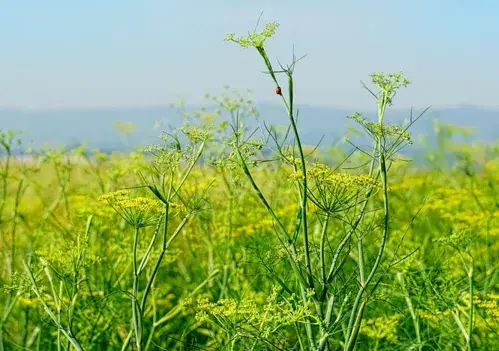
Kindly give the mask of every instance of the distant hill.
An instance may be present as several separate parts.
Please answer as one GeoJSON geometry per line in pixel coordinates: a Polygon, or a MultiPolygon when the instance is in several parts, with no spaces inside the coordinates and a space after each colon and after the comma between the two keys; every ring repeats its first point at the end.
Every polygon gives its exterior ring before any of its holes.
{"type": "MultiPolygon", "coordinates": [[[[166,106],[162,107],[126,108],[80,109],[60,109],[36,111],[26,110],[0,109],[0,128],[21,130],[25,132],[22,140],[27,142],[32,141],[36,146],[48,141],[52,144],[71,146],[86,143],[91,148],[99,148],[103,150],[123,150],[149,143],[156,143],[161,132],[155,125],[158,120],[175,127],[181,125],[181,117],[173,107],[166,106]],[[135,125],[136,129],[127,143],[114,127],[114,122],[129,122],[135,125]]],[[[414,125],[412,131],[415,136],[420,134],[431,135],[433,120],[473,128],[475,132],[471,139],[487,142],[499,139],[499,110],[481,108],[473,106],[450,108],[433,108],[414,125]]],[[[299,106],[300,111],[299,128],[305,144],[316,144],[324,134],[324,144],[343,137],[347,125],[354,125],[346,116],[351,115],[355,110],[308,106],[299,106]]],[[[287,117],[281,105],[256,105],[260,113],[260,119],[275,125],[287,125],[287,117]]],[[[388,111],[387,120],[392,122],[401,121],[409,117],[410,110],[394,109],[388,111]]],[[[375,111],[359,111],[364,113],[366,117],[375,118],[375,111]]],[[[413,114],[417,115],[422,110],[415,110],[413,114]]],[[[255,121],[249,124],[255,126],[255,121]]]]}

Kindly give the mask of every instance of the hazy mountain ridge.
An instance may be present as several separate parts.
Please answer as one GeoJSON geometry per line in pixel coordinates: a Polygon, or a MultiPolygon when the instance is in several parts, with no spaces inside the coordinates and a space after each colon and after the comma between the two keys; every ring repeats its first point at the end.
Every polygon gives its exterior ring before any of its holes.
{"type": "MultiPolygon", "coordinates": [[[[104,150],[121,150],[140,145],[157,142],[161,131],[168,125],[178,127],[182,122],[182,118],[175,108],[167,106],[159,107],[76,109],[59,109],[38,111],[7,109],[0,109],[0,128],[5,130],[12,129],[25,131],[22,138],[25,142],[33,142],[36,146],[48,141],[54,145],[74,145],[85,143],[91,148],[100,148],[104,150]],[[126,144],[122,136],[114,127],[114,122],[129,122],[135,125],[135,130],[126,144]],[[155,127],[157,121],[163,121],[162,128],[155,127]]],[[[499,139],[499,109],[489,109],[473,106],[449,108],[432,108],[411,129],[414,136],[422,134],[428,135],[432,133],[433,120],[472,128],[476,131],[470,139],[488,142],[499,139]]],[[[347,125],[353,125],[353,122],[345,117],[354,113],[356,109],[344,109],[328,107],[305,106],[299,106],[299,128],[305,144],[315,144],[324,136],[324,142],[328,143],[343,136],[347,125]]],[[[259,120],[273,125],[287,125],[287,117],[281,105],[259,104],[257,108],[260,114],[259,120]]],[[[398,122],[407,119],[410,115],[410,109],[392,109],[387,112],[387,121],[398,122]]],[[[375,111],[359,111],[369,118],[375,118],[375,111]]],[[[254,127],[258,124],[253,118],[247,125],[254,127]]],[[[413,115],[417,116],[423,109],[413,110],[413,115]]],[[[187,106],[194,111],[198,106],[187,106]]]]}

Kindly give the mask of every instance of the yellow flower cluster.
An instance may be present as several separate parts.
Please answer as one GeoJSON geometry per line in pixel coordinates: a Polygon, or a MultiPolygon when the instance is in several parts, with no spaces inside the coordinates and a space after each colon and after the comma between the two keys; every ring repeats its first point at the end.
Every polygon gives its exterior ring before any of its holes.
{"type": "MultiPolygon", "coordinates": [[[[111,205],[119,207],[124,209],[128,209],[133,210],[144,213],[162,213],[164,206],[162,202],[158,200],[142,197],[130,198],[130,190],[118,190],[118,191],[106,194],[99,197],[99,201],[108,201],[111,205]]],[[[170,206],[174,208],[178,207],[178,205],[174,203],[170,203],[170,206]]]]}
{"type": "Polygon", "coordinates": [[[264,337],[268,337],[276,327],[288,325],[301,321],[305,317],[310,315],[309,307],[304,307],[301,305],[294,307],[289,303],[285,301],[278,301],[278,288],[275,288],[271,294],[267,297],[266,301],[263,305],[254,299],[248,299],[240,301],[233,299],[222,299],[215,303],[210,302],[208,298],[204,296],[198,298],[196,318],[199,322],[210,320],[221,322],[227,321],[236,322],[242,328],[254,329],[255,326],[260,326],[260,331],[264,337]]]}
{"type": "Polygon", "coordinates": [[[124,201],[129,198],[128,197],[131,191],[127,190],[119,190],[117,191],[102,195],[99,198],[100,201],[104,201],[115,202],[124,201]]]}
{"type": "Polygon", "coordinates": [[[40,299],[37,297],[29,298],[21,295],[18,300],[18,303],[22,306],[33,306],[39,303],[40,303],[40,299]]]}
{"type": "Polygon", "coordinates": [[[132,226],[140,227],[154,224],[157,217],[159,215],[163,212],[164,206],[161,201],[144,197],[130,198],[130,190],[119,190],[114,192],[103,195],[99,197],[99,201],[106,201],[132,226]]]}
{"type": "Polygon", "coordinates": [[[357,175],[346,173],[332,173],[324,180],[334,184],[340,185],[346,188],[353,189],[364,189],[370,186],[376,186],[375,180],[367,175],[357,175]]]}
{"type": "MultiPolygon", "coordinates": [[[[29,297],[21,295],[18,300],[18,303],[22,306],[28,307],[37,306],[43,306],[43,304],[42,300],[38,297],[32,296],[34,297],[29,297]]],[[[57,308],[56,301],[52,298],[47,296],[43,298],[45,303],[46,304],[50,307],[55,308],[57,308]]],[[[67,304],[70,302],[68,298],[63,296],[60,302],[67,304]]]]}
{"type": "Polygon", "coordinates": [[[474,296],[473,300],[475,305],[480,308],[484,309],[486,313],[489,317],[499,318],[499,294],[488,294],[481,298],[478,296],[474,296]]]}
{"type": "Polygon", "coordinates": [[[443,208],[456,207],[464,205],[469,205],[470,202],[473,203],[473,197],[483,197],[485,194],[481,191],[477,189],[474,189],[472,194],[469,189],[457,188],[450,188],[446,187],[444,188],[437,188],[433,193],[434,200],[426,206],[433,209],[439,209],[443,208]]]}
{"type": "Polygon", "coordinates": [[[361,174],[354,174],[343,172],[332,172],[330,168],[326,165],[317,163],[308,171],[308,175],[312,178],[317,180],[339,185],[350,188],[363,188],[374,185],[376,184],[374,179],[367,175],[361,174]]]}
{"type": "Polygon", "coordinates": [[[232,41],[239,44],[243,48],[251,47],[262,48],[266,40],[275,34],[276,30],[279,26],[279,24],[275,22],[267,23],[261,33],[256,32],[246,35],[248,36],[243,36],[236,38],[234,33],[230,33],[225,36],[225,41],[232,41]]]}
{"type": "Polygon", "coordinates": [[[138,197],[136,198],[129,199],[120,203],[119,206],[125,209],[132,209],[139,212],[146,213],[161,213],[163,209],[163,204],[159,201],[143,197],[138,197]]]}
{"type": "Polygon", "coordinates": [[[469,189],[457,188],[437,188],[432,195],[433,199],[426,204],[425,210],[438,214],[441,218],[449,220],[454,228],[471,229],[482,235],[486,230],[490,234],[499,234],[499,224],[497,220],[499,219],[499,210],[493,209],[495,200],[480,190],[474,189],[472,193],[469,189]]]}
{"type": "MultiPolygon", "coordinates": [[[[377,184],[373,178],[367,175],[361,174],[353,174],[345,172],[332,172],[330,168],[326,165],[317,163],[307,170],[307,177],[314,180],[317,183],[325,183],[350,189],[364,189],[370,186],[376,186],[377,184]]],[[[301,171],[297,171],[291,173],[288,177],[288,181],[295,181],[304,179],[301,171]]]]}
{"type": "Polygon", "coordinates": [[[89,251],[82,255],[83,251],[88,249],[88,243],[83,242],[78,246],[74,246],[70,243],[66,243],[65,245],[53,247],[49,245],[46,247],[38,249],[34,252],[37,256],[48,262],[53,266],[56,266],[59,270],[72,273],[77,269],[77,263],[83,267],[88,266],[101,261],[101,257],[89,251]]]}
{"type": "Polygon", "coordinates": [[[417,311],[419,316],[424,319],[435,323],[438,323],[440,320],[436,313],[431,313],[423,310],[419,310],[417,311]]]}
{"type": "Polygon", "coordinates": [[[385,317],[378,317],[371,319],[367,319],[362,322],[360,332],[368,337],[372,339],[379,340],[385,339],[390,343],[397,343],[397,329],[399,321],[403,314],[396,314],[391,316],[385,317]]]}
{"type": "Polygon", "coordinates": [[[292,172],[288,177],[288,181],[293,182],[302,181],[304,179],[303,174],[301,171],[294,171],[296,172],[292,172]]]}
{"type": "Polygon", "coordinates": [[[293,165],[300,165],[301,163],[301,159],[290,154],[291,155],[287,155],[286,158],[288,162],[289,163],[293,165]]]}

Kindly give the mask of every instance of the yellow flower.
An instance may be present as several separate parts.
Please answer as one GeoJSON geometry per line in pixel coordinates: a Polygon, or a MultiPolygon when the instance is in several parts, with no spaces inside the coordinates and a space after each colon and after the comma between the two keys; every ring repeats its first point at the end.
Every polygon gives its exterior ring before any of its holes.
{"type": "Polygon", "coordinates": [[[164,211],[164,205],[158,200],[142,197],[130,198],[130,190],[119,190],[115,192],[103,195],[98,199],[101,201],[107,201],[122,218],[126,220],[131,225],[138,228],[153,225],[157,222],[158,218],[164,211]]]}
{"type": "Polygon", "coordinates": [[[361,333],[373,339],[380,340],[385,339],[391,343],[397,343],[397,328],[399,320],[402,316],[401,314],[396,314],[391,316],[385,317],[379,317],[371,319],[367,319],[362,322],[361,327],[361,333]]]}

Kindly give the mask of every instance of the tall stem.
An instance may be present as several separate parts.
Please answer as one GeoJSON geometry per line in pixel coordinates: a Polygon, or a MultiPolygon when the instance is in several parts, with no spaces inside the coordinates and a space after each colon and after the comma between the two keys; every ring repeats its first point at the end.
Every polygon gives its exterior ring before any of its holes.
{"type": "Polygon", "coordinates": [[[327,283],[326,279],[327,279],[326,275],[325,258],[325,246],[326,236],[328,224],[330,218],[330,214],[328,213],[327,212],[323,225],[321,236],[320,252],[321,272],[321,278],[323,287],[325,287],[327,283]]]}
{"type": "Polygon", "coordinates": [[[138,291],[139,277],[137,263],[137,252],[139,233],[139,227],[135,227],[135,231],[133,247],[133,279],[132,302],[132,310],[133,326],[136,338],[136,344],[139,351],[142,349],[142,337],[141,318],[139,310],[138,301],[138,291]]]}
{"type": "Polygon", "coordinates": [[[307,272],[309,288],[315,289],[314,284],[311,264],[310,255],[308,231],[307,209],[308,191],[307,175],[305,158],[300,138],[294,116],[293,107],[294,98],[293,95],[293,82],[292,73],[288,71],[289,107],[286,102],[283,96],[282,98],[285,106],[287,110],[288,116],[291,124],[298,149],[300,158],[301,168],[303,178],[302,179],[302,190],[300,207],[301,207],[303,231],[303,240],[305,261],[307,272]]]}
{"type": "MultiPolygon", "coordinates": [[[[289,103],[288,103],[283,95],[280,95],[287,112],[299,153],[302,175],[302,188],[300,196],[300,209],[302,218],[303,232],[303,241],[305,262],[309,288],[316,290],[315,289],[313,278],[310,256],[307,214],[308,188],[305,158],[293,111],[294,98],[293,69],[289,69],[285,71],[288,77],[289,103]]],[[[263,59],[276,86],[279,85],[272,66],[264,48],[262,47],[255,47],[263,59]]]]}
{"type": "Polygon", "coordinates": [[[474,301],[473,296],[474,292],[473,277],[473,271],[474,267],[473,257],[470,256],[470,266],[468,271],[469,289],[469,301],[470,307],[468,325],[468,332],[467,345],[468,351],[472,351],[473,348],[472,345],[473,326],[474,320],[474,301]]]}
{"type": "Polygon", "coordinates": [[[415,310],[408,292],[402,272],[398,272],[396,276],[396,277],[400,284],[410,313],[412,318],[415,331],[416,335],[416,339],[418,343],[418,350],[422,350],[420,330],[419,321],[418,322],[418,317],[415,310]]]}
{"type": "MultiPolygon", "coordinates": [[[[378,135],[376,141],[373,157],[376,157],[376,150],[378,153],[379,173],[381,177],[383,196],[383,208],[384,212],[383,221],[383,230],[379,250],[372,268],[366,280],[360,287],[353,305],[347,329],[345,350],[351,350],[354,346],[358,335],[357,320],[359,324],[363,316],[364,308],[367,303],[367,288],[379,267],[384,251],[388,237],[389,211],[388,195],[387,172],[385,153],[383,146],[383,135],[378,135]],[[366,297],[359,309],[359,304],[363,296],[366,297]]],[[[378,122],[381,128],[383,126],[386,107],[389,99],[387,91],[385,91],[379,100],[378,109],[378,122]]]]}

